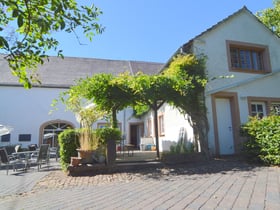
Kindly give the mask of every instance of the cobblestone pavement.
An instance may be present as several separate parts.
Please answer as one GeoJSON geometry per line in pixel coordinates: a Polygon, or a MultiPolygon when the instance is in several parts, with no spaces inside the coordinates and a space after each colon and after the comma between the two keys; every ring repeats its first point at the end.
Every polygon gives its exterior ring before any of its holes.
{"type": "MultiPolygon", "coordinates": [[[[52,170],[49,172],[40,172],[32,171],[24,174],[27,184],[22,183],[23,190],[18,193],[3,189],[2,182],[14,181],[14,175],[4,176],[2,172],[0,176],[1,182],[0,209],[103,209],[219,209],[280,209],[280,168],[276,167],[268,167],[252,165],[240,161],[232,160],[214,160],[194,165],[195,164],[178,165],[159,167],[153,167],[144,169],[101,175],[77,177],[71,177],[59,170],[52,170]],[[32,184],[29,182],[32,178],[38,180],[32,184]]],[[[9,184],[13,187],[13,182],[9,184]]]]}

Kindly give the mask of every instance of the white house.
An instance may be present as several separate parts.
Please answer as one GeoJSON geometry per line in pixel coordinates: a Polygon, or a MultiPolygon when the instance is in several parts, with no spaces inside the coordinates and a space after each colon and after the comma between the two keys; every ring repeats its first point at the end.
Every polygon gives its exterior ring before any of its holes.
{"type": "MultiPolygon", "coordinates": [[[[245,6],[238,11],[192,39],[180,47],[175,53],[193,53],[198,55],[203,54],[207,56],[206,69],[209,80],[205,92],[206,105],[209,124],[208,144],[210,152],[214,155],[222,155],[239,153],[242,140],[239,134],[241,124],[247,122],[248,116],[253,115],[265,116],[273,109],[280,109],[280,94],[279,90],[280,76],[280,39],[254,16],[245,6]],[[233,78],[223,79],[211,79],[233,74],[233,78]]],[[[148,74],[154,74],[162,70],[163,64],[158,63],[127,61],[119,61],[82,58],[67,58],[63,60],[52,57],[49,62],[40,67],[38,73],[42,82],[42,86],[35,86],[30,90],[23,89],[9,71],[6,61],[1,57],[0,62],[0,70],[1,74],[0,81],[0,124],[13,127],[12,133],[1,137],[0,144],[16,144],[20,143],[26,146],[33,143],[40,144],[44,141],[44,135],[55,136],[55,134],[68,127],[80,127],[72,113],[64,111],[64,107],[59,107],[59,111],[55,112],[51,115],[48,114],[51,109],[50,105],[60,92],[65,90],[74,84],[74,80],[98,73],[118,73],[129,70],[134,75],[138,70],[148,74]]],[[[159,147],[160,151],[169,150],[169,147],[181,137],[190,142],[194,140],[192,128],[187,119],[176,110],[165,103],[159,111],[158,117],[160,136],[159,147]]],[[[153,127],[153,116],[151,112],[141,119],[133,118],[133,112],[130,108],[118,113],[118,119],[120,127],[127,142],[140,146],[140,136],[154,138],[153,127]]],[[[55,137],[46,139],[55,145],[55,137]]],[[[97,126],[102,126],[104,122],[98,122],[97,126]]]]}
{"type": "MultiPolygon", "coordinates": [[[[0,59],[0,70],[1,74],[0,79],[0,124],[8,126],[12,128],[11,134],[0,136],[0,146],[20,144],[25,147],[31,144],[35,144],[39,145],[44,142],[50,143],[53,147],[57,145],[57,134],[68,127],[77,128],[80,126],[73,112],[65,111],[65,107],[61,104],[58,105],[58,111],[53,111],[50,115],[52,101],[58,98],[60,93],[68,89],[71,85],[75,84],[75,80],[99,73],[109,73],[118,74],[122,72],[128,71],[132,74],[141,71],[147,74],[156,74],[161,69],[163,64],[150,62],[128,61],[82,58],[65,57],[64,59],[54,57],[50,57],[50,61],[39,67],[38,72],[38,76],[42,83],[41,85],[34,85],[32,89],[28,90],[23,88],[18,82],[16,77],[12,76],[7,63],[2,56],[0,59]]],[[[133,117],[133,110],[129,108],[118,113],[118,119],[121,130],[127,142],[137,145],[143,132],[143,122],[138,119],[133,117]]],[[[100,121],[93,126],[100,127],[104,125],[105,121],[100,121]]]]}
{"type": "MultiPolygon", "coordinates": [[[[245,7],[228,17],[192,39],[180,47],[175,54],[182,53],[193,53],[197,55],[205,54],[207,58],[206,70],[209,80],[205,92],[207,115],[210,128],[208,138],[209,151],[214,155],[225,155],[239,153],[242,140],[240,133],[240,125],[248,121],[248,116],[257,114],[261,116],[266,115],[273,109],[280,109],[280,39],[264,25],[245,7]],[[228,76],[233,74],[233,77],[225,79],[212,79],[222,76],[228,76]]],[[[159,116],[160,138],[159,147],[161,151],[168,150],[170,145],[178,140],[181,131],[184,126],[187,137],[192,142],[193,132],[191,126],[173,109],[166,104],[159,112],[159,116]]],[[[145,123],[148,132],[151,130],[152,122],[152,114],[146,116],[145,123]]],[[[146,132],[147,136],[153,136],[153,133],[146,132]]]]}

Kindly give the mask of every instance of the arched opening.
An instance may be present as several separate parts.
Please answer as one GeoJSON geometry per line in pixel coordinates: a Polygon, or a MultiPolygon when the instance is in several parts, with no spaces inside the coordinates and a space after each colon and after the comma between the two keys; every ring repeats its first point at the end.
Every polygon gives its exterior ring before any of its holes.
{"type": "Polygon", "coordinates": [[[40,130],[40,137],[39,144],[49,144],[51,148],[52,147],[57,147],[58,145],[58,134],[62,132],[63,130],[68,129],[73,129],[75,126],[71,122],[60,120],[53,120],[55,121],[50,121],[45,123],[41,125],[40,130]]]}

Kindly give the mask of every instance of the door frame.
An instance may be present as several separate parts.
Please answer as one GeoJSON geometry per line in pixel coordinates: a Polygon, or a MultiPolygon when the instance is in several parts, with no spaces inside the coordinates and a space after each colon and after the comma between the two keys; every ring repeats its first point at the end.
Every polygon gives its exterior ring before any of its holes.
{"type": "MultiPolygon", "coordinates": [[[[133,134],[132,133],[132,126],[136,126],[137,130],[136,135],[137,135],[136,139],[136,143],[138,143],[138,140],[140,144],[140,138],[143,137],[144,133],[144,123],[142,122],[138,122],[136,123],[129,123],[129,143],[132,144],[133,142],[131,140],[133,134]]],[[[135,145],[136,149],[138,145],[135,145]]]]}
{"type": "Polygon", "coordinates": [[[217,108],[216,104],[216,100],[217,98],[228,99],[229,101],[231,113],[232,126],[234,153],[235,154],[239,153],[240,151],[240,144],[241,142],[239,132],[240,134],[240,114],[238,102],[238,94],[235,92],[217,92],[219,93],[212,94],[211,97],[212,109],[213,121],[215,148],[215,155],[218,156],[220,155],[220,144],[218,132],[217,108]]]}

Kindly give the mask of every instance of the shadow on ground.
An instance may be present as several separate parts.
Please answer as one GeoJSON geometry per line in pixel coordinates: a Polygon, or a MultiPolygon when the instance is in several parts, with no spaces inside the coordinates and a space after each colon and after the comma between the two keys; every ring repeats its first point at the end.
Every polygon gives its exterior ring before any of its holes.
{"type": "Polygon", "coordinates": [[[184,163],[178,164],[167,164],[160,162],[147,162],[123,163],[119,163],[113,166],[100,167],[96,166],[85,166],[81,167],[76,171],[74,170],[67,175],[74,176],[93,176],[103,174],[107,174],[126,173],[147,175],[151,178],[157,179],[161,176],[184,175],[205,174],[226,173],[240,171],[251,171],[261,166],[256,164],[251,164],[243,160],[238,159],[234,158],[222,158],[218,159],[212,159],[207,161],[191,162],[184,163]]]}

